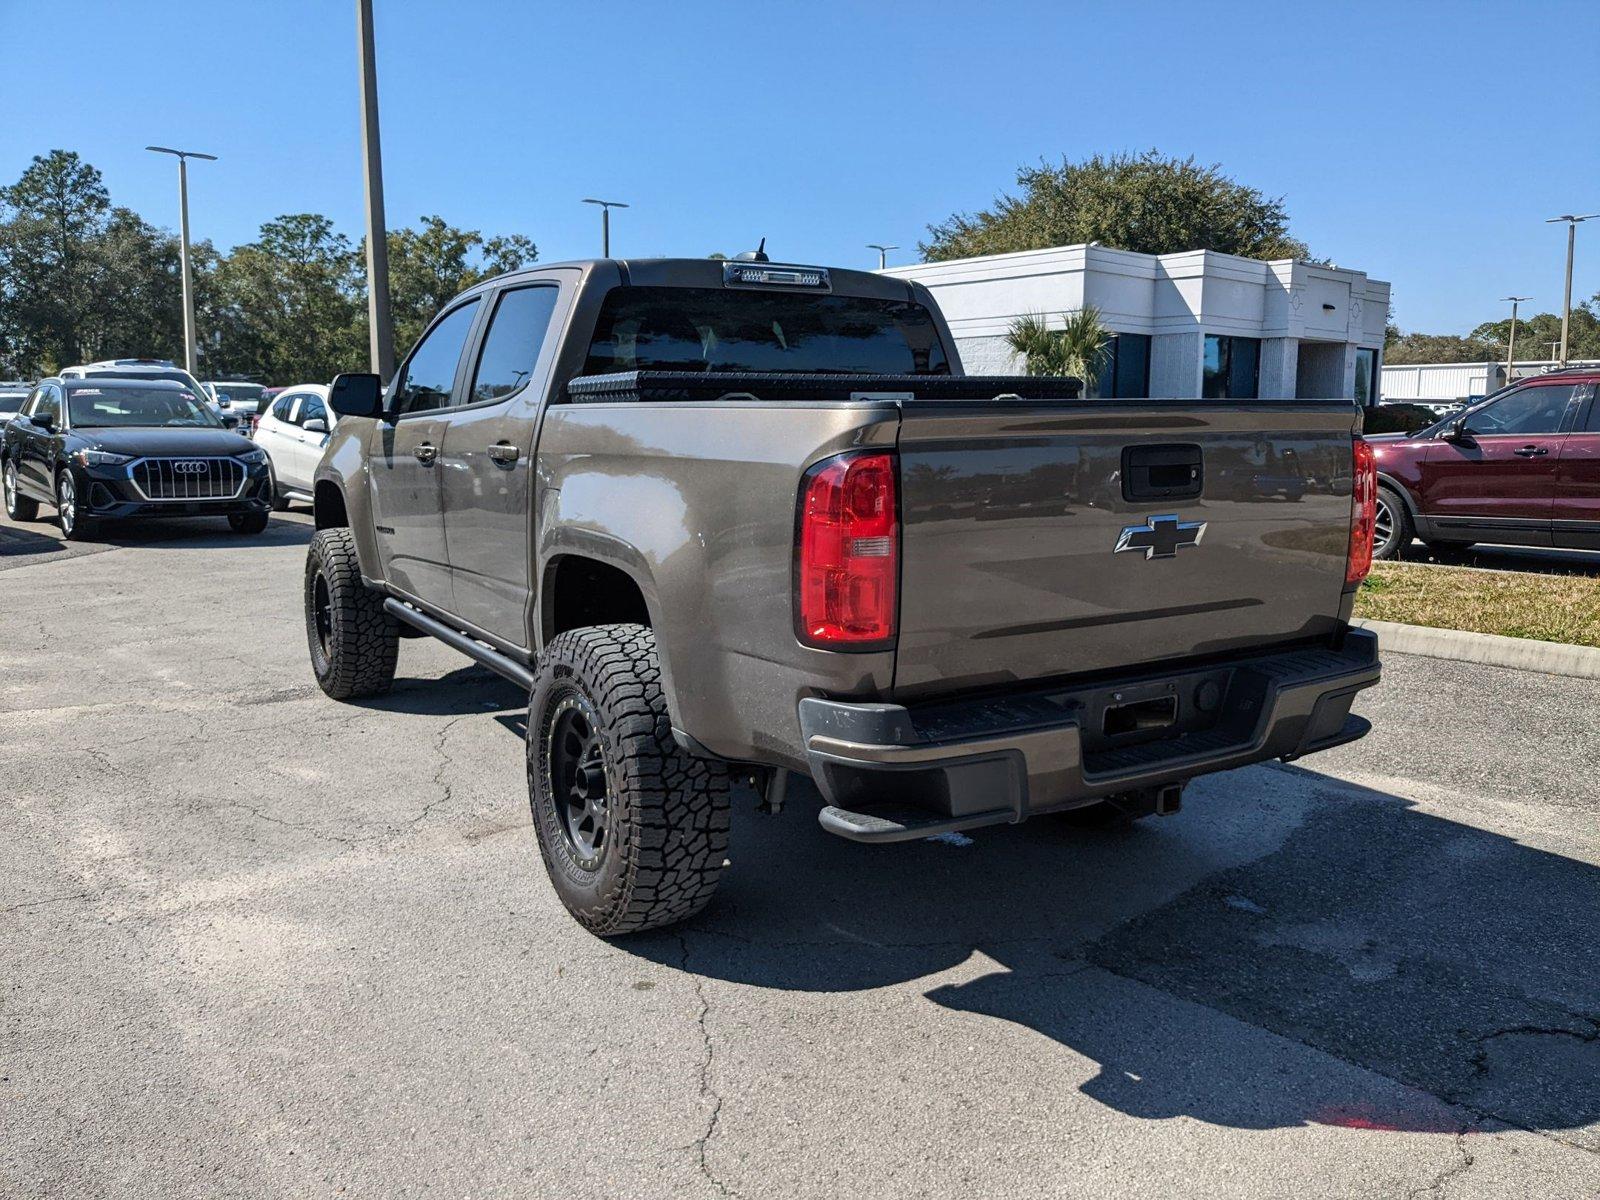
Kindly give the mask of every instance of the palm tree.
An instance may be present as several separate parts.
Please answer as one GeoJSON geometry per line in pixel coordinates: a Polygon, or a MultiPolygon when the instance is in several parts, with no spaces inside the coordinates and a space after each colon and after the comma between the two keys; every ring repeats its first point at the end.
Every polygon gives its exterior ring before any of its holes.
{"type": "Polygon", "coordinates": [[[1086,391],[1093,389],[1098,379],[1106,346],[1112,335],[1101,323],[1099,311],[1091,305],[1064,315],[1062,329],[1049,329],[1043,314],[1028,314],[1015,319],[1008,333],[1007,340],[1012,349],[1024,357],[1027,374],[1035,376],[1072,376],[1081,379],[1086,391]]]}

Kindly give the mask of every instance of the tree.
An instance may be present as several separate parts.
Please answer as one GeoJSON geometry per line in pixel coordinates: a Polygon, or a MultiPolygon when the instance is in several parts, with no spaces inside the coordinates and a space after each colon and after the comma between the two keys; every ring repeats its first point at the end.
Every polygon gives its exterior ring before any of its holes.
{"type": "Polygon", "coordinates": [[[1140,154],[1096,155],[1082,162],[1019,168],[1017,179],[1021,195],[999,195],[991,210],[954,216],[929,228],[930,238],[919,246],[926,262],[1098,241],[1106,246],[1154,254],[1203,249],[1264,259],[1308,257],[1307,246],[1289,236],[1285,203],[1223,175],[1220,165],[1201,166],[1195,159],[1167,158],[1152,150],[1140,154]]]}
{"type": "Polygon", "coordinates": [[[1387,342],[1384,351],[1384,362],[1388,365],[1443,363],[1488,362],[1503,357],[1504,346],[1481,340],[1453,335],[1436,335],[1420,333],[1402,333],[1396,330],[1396,336],[1387,342]]]}
{"type": "Polygon", "coordinates": [[[94,302],[101,269],[94,248],[107,223],[111,203],[99,172],[70,151],[54,150],[45,156],[35,156],[16,184],[0,190],[0,322],[4,334],[0,354],[10,370],[70,365],[82,359],[85,317],[94,302]]]}
{"type": "Polygon", "coordinates": [[[208,344],[207,375],[245,373],[284,383],[331,380],[338,372],[362,365],[367,357],[359,323],[361,308],[357,254],[348,237],[337,232],[328,218],[315,213],[288,214],[262,225],[258,241],[237,247],[215,264],[213,288],[205,316],[208,344]]]}
{"type": "MultiPolygon", "coordinates": [[[[521,268],[537,260],[537,247],[522,234],[485,238],[479,231],[454,228],[437,215],[423,216],[419,227],[389,231],[390,298],[397,350],[402,353],[419,338],[424,328],[449,300],[471,286],[496,275],[521,268]]],[[[365,261],[363,241],[360,258],[365,261]]]]}
{"type": "Polygon", "coordinates": [[[1024,356],[1027,374],[1034,376],[1073,376],[1083,381],[1085,392],[1092,391],[1098,379],[1110,333],[1101,323],[1098,310],[1090,306],[1065,315],[1062,329],[1049,329],[1043,314],[1025,315],[1014,321],[1006,338],[1012,349],[1024,356]]]}
{"type": "MultiPolygon", "coordinates": [[[[1559,313],[1541,313],[1528,317],[1518,317],[1516,350],[1518,359],[1537,359],[1551,357],[1551,344],[1559,341],[1561,334],[1561,317],[1559,313]]],[[[1570,360],[1600,359],[1600,295],[1573,307],[1570,320],[1568,344],[1570,360]]],[[[1473,330],[1471,337],[1496,344],[1500,349],[1499,357],[1503,358],[1510,333],[1510,317],[1482,324],[1473,330]]]]}

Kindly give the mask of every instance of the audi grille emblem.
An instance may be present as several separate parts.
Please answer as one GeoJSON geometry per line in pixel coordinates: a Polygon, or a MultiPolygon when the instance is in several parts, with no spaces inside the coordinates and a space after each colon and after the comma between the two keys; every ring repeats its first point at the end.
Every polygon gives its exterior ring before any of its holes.
{"type": "Polygon", "coordinates": [[[1145,560],[1157,558],[1174,558],[1179,548],[1199,545],[1206,528],[1206,521],[1187,522],[1172,514],[1150,516],[1144,524],[1124,527],[1121,531],[1113,553],[1143,551],[1145,560]]]}
{"type": "Polygon", "coordinates": [[[203,474],[209,472],[209,464],[202,460],[177,461],[173,465],[174,472],[178,474],[193,475],[203,474]]]}

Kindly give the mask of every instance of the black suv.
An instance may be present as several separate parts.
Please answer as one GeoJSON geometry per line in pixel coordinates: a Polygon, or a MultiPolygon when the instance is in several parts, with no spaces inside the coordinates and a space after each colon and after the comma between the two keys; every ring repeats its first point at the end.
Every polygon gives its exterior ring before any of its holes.
{"type": "Polygon", "coordinates": [[[253,535],[266,529],[272,496],[266,452],[227,428],[205,400],[181,384],[172,381],[104,378],[74,379],[52,378],[39,382],[0,439],[0,469],[7,515],[18,521],[36,520],[40,502],[56,507],[62,536],[71,541],[92,537],[101,521],[135,517],[226,516],[235,531],[253,535]]]}

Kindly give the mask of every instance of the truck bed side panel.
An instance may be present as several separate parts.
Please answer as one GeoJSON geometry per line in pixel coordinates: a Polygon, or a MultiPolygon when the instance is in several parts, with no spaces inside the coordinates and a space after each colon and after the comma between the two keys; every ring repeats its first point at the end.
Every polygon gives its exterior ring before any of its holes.
{"type": "Polygon", "coordinates": [[[893,447],[899,414],[893,403],[872,405],[773,403],[730,400],[679,404],[589,403],[551,406],[539,438],[539,581],[546,586],[549,566],[562,555],[581,554],[621,568],[637,581],[649,606],[667,677],[668,702],[676,726],[724,758],[803,764],[796,706],[803,695],[878,696],[892,685],[893,653],[835,654],[804,648],[794,634],[792,587],[797,491],[802,473],[817,460],[852,448],[893,447]]]}

